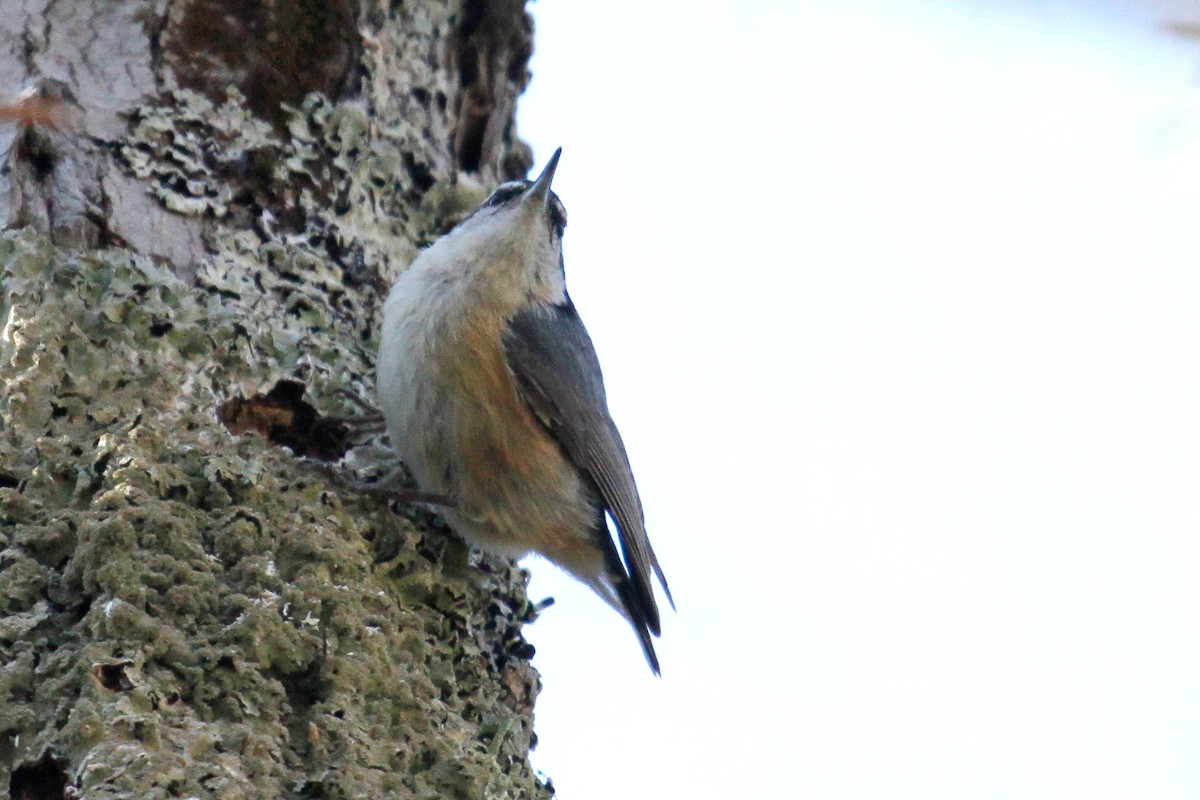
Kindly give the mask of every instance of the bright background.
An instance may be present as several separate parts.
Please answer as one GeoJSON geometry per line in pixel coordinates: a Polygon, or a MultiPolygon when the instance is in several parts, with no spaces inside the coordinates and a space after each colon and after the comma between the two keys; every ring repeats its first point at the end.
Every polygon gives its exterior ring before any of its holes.
{"type": "Polygon", "coordinates": [[[678,602],[660,641],[663,679],[653,679],[626,624],[587,591],[536,560],[531,595],[559,600],[529,631],[545,686],[536,711],[540,744],[533,757],[566,800],[629,798],[1154,798],[1200,798],[1200,43],[1164,30],[1167,22],[1200,22],[1200,3],[987,1],[677,2],[538,0],[533,84],[520,104],[520,127],[541,166],[557,145],[565,147],[555,186],[570,212],[565,255],[572,294],[594,337],[647,509],[648,527],[678,602]]]}

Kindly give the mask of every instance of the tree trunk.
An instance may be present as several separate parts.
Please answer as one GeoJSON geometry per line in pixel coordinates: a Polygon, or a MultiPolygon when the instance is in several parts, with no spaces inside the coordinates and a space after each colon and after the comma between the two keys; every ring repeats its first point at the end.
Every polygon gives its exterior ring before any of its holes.
{"type": "Polygon", "coordinates": [[[351,487],[340,474],[389,482],[378,433],[355,436],[335,416],[361,415],[357,401],[373,404],[376,325],[385,290],[417,252],[477,204],[488,186],[526,173],[531,155],[514,133],[514,101],[527,82],[533,28],[521,1],[237,0],[0,0],[0,184],[0,752],[0,791],[15,798],[548,797],[528,761],[537,680],[520,628],[528,612],[523,573],[510,562],[475,556],[426,513],[351,487]]]}

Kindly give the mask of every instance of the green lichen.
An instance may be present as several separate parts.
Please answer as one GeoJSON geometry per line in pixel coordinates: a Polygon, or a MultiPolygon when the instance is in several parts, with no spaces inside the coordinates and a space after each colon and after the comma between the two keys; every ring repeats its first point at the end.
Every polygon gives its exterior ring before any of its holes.
{"type": "MultiPolygon", "coordinates": [[[[476,206],[489,186],[521,173],[529,150],[508,131],[471,175],[460,175],[452,149],[460,76],[447,47],[463,10],[458,3],[431,2],[374,9],[362,17],[361,92],[341,101],[310,93],[267,121],[249,110],[251,89],[167,90],[133,117],[124,140],[114,144],[120,168],[144,182],[151,197],[201,231],[207,257],[185,271],[119,249],[67,254],[28,232],[0,234],[0,675],[0,791],[9,786],[13,767],[50,757],[86,797],[542,798],[552,794],[528,764],[537,681],[520,634],[525,576],[509,562],[476,557],[426,515],[341,489],[328,475],[255,436],[234,437],[216,418],[221,403],[265,391],[281,379],[299,381],[320,411],[350,416],[360,411],[341,391],[370,402],[379,305],[387,288],[423,247],[476,206]]],[[[372,472],[382,445],[370,438],[348,461],[372,472]]]]}
{"type": "Polygon", "coordinates": [[[149,260],[120,251],[65,255],[27,232],[0,236],[0,355],[6,390],[0,401],[0,461],[18,486],[0,489],[0,786],[8,786],[10,764],[31,763],[49,752],[88,797],[221,797],[546,796],[526,758],[532,732],[528,698],[513,694],[514,674],[536,691],[536,678],[520,655],[521,577],[507,561],[484,561],[468,571],[443,566],[462,548],[442,533],[425,534],[377,501],[337,490],[319,473],[255,436],[233,437],[215,420],[221,400],[285,374],[309,379],[318,398],[334,386],[362,384],[369,352],[361,334],[360,299],[330,300],[338,276],[303,247],[273,242],[218,255],[190,287],[149,260]],[[387,537],[398,555],[377,565],[372,542],[387,537]]]}

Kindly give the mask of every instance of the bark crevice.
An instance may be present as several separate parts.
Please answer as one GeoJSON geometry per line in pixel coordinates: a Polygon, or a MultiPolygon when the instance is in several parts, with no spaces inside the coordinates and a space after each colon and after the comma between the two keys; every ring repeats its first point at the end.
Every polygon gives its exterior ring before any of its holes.
{"type": "Polygon", "coordinates": [[[529,159],[511,118],[526,77],[510,63],[528,50],[529,24],[522,3],[505,3],[488,22],[508,32],[493,41],[480,29],[450,44],[468,10],[462,1],[394,4],[386,15],[371,2],[287,0],[258,4],[116,0],[102,4],[0,2],[0,75],[14,96],[0,99],[0,579],[0,787],[41,797],[76,789],[89,797],[547,797],[551,791],[529,765],[533,704],[539,685],[521,629],[528,611],[523,572],[508,561],[473,556],[429,514],[348,490],[296,456],[344,457],[349,469],[384,474],[386,445],[375,433],[354,444],[318,431],[321,422],[362,413],[349,396],[371,398],[377,317],[383,293],[418,251],[529,159]],[[462,72],[452,60],[468,47],[489,61],[491,111],[470,176],[455,155],[462,72]],[[50,116],[18,106],[20,88],[63,89],[50,116]],[[258,397],[256,424],[232,431],[217,412],[258,397]]]}

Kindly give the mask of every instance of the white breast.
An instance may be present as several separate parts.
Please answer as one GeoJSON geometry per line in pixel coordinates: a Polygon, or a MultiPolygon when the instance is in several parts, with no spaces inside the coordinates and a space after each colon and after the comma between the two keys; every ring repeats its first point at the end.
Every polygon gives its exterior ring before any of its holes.
{"type": "Polygon", "coordinates": [[[519,263],[529,255],[503,241],[479,242],[475,231],[459,229],[423,253],[399,279],[386,300],[377,372],[379,400],[393,445],[424,491],[450,495],[456,506],[445,515],[457,532],[490,551],[513,555],[549,548],[551,539],[580,535],[591,527],[594,514],[581,479],[520,398],[502,351],[502,329],[520,303],[529,301],[519,263]],[[467,263],[466,254],[478,255],[488,253],[481,261],[467,263]]]}

